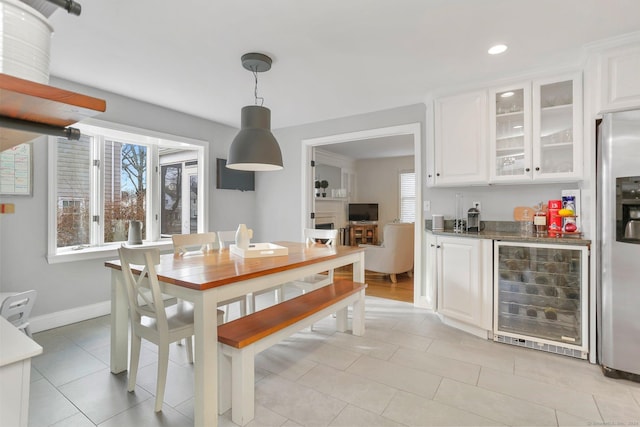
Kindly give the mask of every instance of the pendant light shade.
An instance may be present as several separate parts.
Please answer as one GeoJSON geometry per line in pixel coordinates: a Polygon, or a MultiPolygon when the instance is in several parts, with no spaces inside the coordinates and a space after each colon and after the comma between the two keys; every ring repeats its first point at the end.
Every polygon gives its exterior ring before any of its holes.
{"type": "Polygon", "coordinates": [[[270,130],[271,114],[269,108],[254,105],[243,107],[241,111],[241,128],[230,147],[226,167],[239,170],[256,171],[271,171],[283,169],[282,155],[279,145],[270,130]]]}
{"type": "Polygon", "coordinates": [[[271,119],[271,110],[258,104],[258,99],[263,100],[257,94],[258,73],[268,71],[271,67],[271,57],[258,53],[248,53],[241,57],[243,67],[253,73],[255,78],[255,95],[256,105],[243,107],[241,111],[241,129],[230,145],[226,167],[237,170],[254,171],[271,171],[283,169],[282,154],[279,146],[270,129],[271,119]]]}

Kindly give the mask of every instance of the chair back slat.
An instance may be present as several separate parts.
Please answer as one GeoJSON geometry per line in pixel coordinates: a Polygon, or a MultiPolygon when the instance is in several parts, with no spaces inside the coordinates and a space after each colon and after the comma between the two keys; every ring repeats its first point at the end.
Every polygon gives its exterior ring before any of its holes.
{"type": "Polygon", "coordinates": [[[140,323],[142,315],[155,319],[159,332],[163,330],[169,331],[164,304],[155,268],[160,260],[160,254],[158,248],[132,248],[120,247],[119,252],[124,280],[127,292],[132,322],[140,323]]]}
{"type": "Polygon", "coordinates": [[[224,248],[228,248],[229,244],[235,243],[235,237],[236,231],[234,230],[230,230],[232,231],[217,231],[219,244],[221,249],[224,248]]]}
{"type": "Polygon", "coordinates": [[[200,251],[205,252],[214,250],[215,245],[217,242],[217,233],[213,232],[201,233],[188,234],[172,235],[172,239],[174,247],[174,254],[183,255],[187,253],[195,248],[199,248],[200,251]]]}
{"type": "Polygon", "coordinates": [[[304,228],[304,234],[305,240],[307,244],[319,243],[323,243],[328,246],[335,246],[337,241],[338,231],[337,229],[318,229],[304,228]],[[323,242],[319,242],[320,239],[323,242]]]}
{"type": "Polygon", "coordinates": [[[36,290],[28,290],[5,298],[0,307],[0,315],[6,319],[15,326],[20,329],[25,329],[25,327],[29,325],[29,316],[35,302],[37,294],[36,290]]]}

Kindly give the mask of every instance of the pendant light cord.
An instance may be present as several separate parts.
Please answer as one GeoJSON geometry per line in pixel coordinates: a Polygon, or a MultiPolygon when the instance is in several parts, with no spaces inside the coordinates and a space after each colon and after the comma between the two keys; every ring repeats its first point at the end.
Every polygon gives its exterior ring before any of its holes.
{"type": "Polygon", "coordinates": [[[255,105],[258,105],[258,100],[260,100],[260,106],[263,106],[264,100],[264,98],[258,96],[258,73],[256,70],[252,70],[255,80],[254,96],[255,98],[255,105]]]}

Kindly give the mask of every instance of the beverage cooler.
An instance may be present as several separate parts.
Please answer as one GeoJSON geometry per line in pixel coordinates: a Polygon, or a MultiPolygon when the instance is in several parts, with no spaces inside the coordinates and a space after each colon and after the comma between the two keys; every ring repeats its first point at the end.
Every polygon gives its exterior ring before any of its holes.
{"type": "Polygon", "coordinates": [[[496,241],[494,249],[494,341],[585,359],[588,353],[588,246],[506,242],[496,241]]]}

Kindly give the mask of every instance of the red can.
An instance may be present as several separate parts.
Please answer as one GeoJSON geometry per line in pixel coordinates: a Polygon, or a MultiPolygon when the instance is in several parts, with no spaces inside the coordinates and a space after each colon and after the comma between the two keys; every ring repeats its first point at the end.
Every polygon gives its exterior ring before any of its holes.
{"type": "Polygon", "coordinates": [[[562,232],[563,218],[559,214],[559,209],[550,209],[548,212],[548,234],[553,237],[558,233],[562,232]]]}
{"type": "Polygon", "coordinates": [[[549,211],[553,209],[562,209],[562,200],[549,200],[548,203],[548,209],[549,211]]]}

